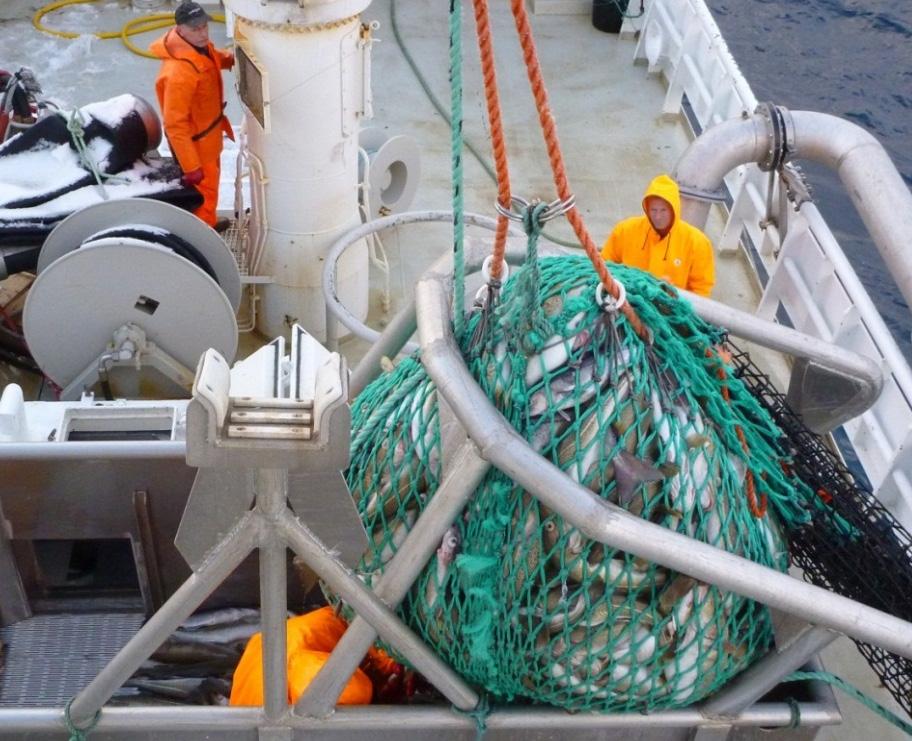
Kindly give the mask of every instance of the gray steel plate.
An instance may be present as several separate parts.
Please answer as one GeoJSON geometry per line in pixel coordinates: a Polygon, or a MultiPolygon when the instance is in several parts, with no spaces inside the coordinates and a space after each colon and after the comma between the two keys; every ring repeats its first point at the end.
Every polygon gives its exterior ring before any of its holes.
{"type": "Polygon", "coordinates": [[[31,353],[41,369],[57,384],[65,387],[103,353],[117,328],[128,322],[134,323],[146,333],[146,338],[192,371],[205,350],[212,347],[230,362],[234,359],[238,341],[235,313],[224,293],[203,270],[167,249],[123,239],[98,240],[89,246],[65,254],[39,273],[29,292],[23,315],[24,331],[31,353]],[[155,301],[154,313],[148,312],[155,301]]]}
{"type": "Polygon", "coordinates": [[[73,213],[58,224],[46,239],[39,256],[37,269],[39,273],[61,256],[78,248],[90,236],[100,231],[120,226],[147,225],[162,228],[180,237],[195,247],[209,262],[220,286],[236,313],[241,297],[240,275],[235,259],[218,233],[194,215],[169,203],[143,198],[132,198],[102,202],[73,213]]]}

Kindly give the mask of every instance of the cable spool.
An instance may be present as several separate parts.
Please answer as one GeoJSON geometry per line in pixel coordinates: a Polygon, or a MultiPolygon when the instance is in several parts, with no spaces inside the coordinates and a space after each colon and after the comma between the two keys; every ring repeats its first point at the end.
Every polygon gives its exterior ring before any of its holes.
{"type": "Polygon", "coordinates": [[[30,291],[23,313],[23,331],[35,361],[48,377],[64,389],[87,370],[109,346],[113,334],[124,325],[137,326],[154,345],[186,368],[194,368],[203,352],[211,346],[231,362],[237,350],[237,327],[235,316],[241,298],[240,275],[232,255],[216,232],[192,215],[172,205],[148,199],[132,199],[128,202],[108,201],[74,213],[58,225],[46,240],[38,260],[38,275],[30,291]]]}
{"type": "Polygon", "coordinates": [[[359,169],[359,179],[366,183],[367,203],[369,210],[368,219],[405,211],[413,201],[420,178],[420,152],[416,139],[403,135],[390,136],[379,128],[373,127],[360,130],[359,143],[368,156],[367,174],[362,160],[359,169]]]}

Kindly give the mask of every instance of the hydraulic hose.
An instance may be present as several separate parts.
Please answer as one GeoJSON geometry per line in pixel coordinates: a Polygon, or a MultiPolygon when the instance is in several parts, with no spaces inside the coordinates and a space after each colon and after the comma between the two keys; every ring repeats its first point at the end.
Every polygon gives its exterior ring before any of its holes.
{"type": "MultiPolygon", "coordinates": [[[[98,31],[93,34],[96,38],[107,39],[119,38],[129,50],[138,55],[148,58],[155,59],[154,55],[132,43],[128,37],[168,27],[175,25],[173,13],[157,13],[130,20],[120,29],[116,31],[98,31]]],[[[32,25],[39,31],[62,38],[73,39],[77,38],[83,34],[74,32],[57,30],[45,26],[41,21],[45,16],[67,6],[93,2],[97,0],[57,0],[38,9],[32,19],[32,25]]],[[[209,17],[214,21],[224,23],[225,19],[224,14],[213,14],[209,17]]]]}

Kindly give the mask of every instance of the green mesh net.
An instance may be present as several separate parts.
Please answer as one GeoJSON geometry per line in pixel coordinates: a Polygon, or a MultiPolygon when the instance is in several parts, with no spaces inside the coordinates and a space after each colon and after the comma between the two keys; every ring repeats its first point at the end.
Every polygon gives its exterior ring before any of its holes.
{"type": "MultiPolygon", "coordinates": [[[[508,280],[493,316],[471,315],[461,339],[464,357],[477,382],[529,445],[583,486],[634,515],[784,572],[789,558],[779,525],[805,521],[816,497],[788,474],[788,462],[778,444],[780,433],[765,410],[726,366],[718,350],[725,336],[702,320],[665,285],[637,270],[612,265],[612,273],[626,285],[629,300],[655,339],[649,344],[639,338],[622,315],[603,312],[594,299],[597,279],[585,257],[568,256],[533,260],[508,280]]],[[[713,693],[769,648],[772,632],[766,607],[586,538],[497,470],[491,469],[398,610],[401,617],[466,679],[503,700],[519,696],[573,710],[625,711],[685,706],[713,693]]],[[[437,488],[442,468],[437,393],[418,358],[411,356],[364,390],[354,403],[352,457],[346,477],[371,540],[360,569],[367,584],[383,571],[437,488]]]]}

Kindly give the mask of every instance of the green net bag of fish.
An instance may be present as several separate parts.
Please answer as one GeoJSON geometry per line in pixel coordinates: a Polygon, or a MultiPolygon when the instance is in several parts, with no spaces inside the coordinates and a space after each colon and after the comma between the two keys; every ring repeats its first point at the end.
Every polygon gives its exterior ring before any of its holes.
{"type": "MultiPolygon", "coordinates": [[[[651,344],[639,339],[623,316],[604,312],[594,300],[597,278],[585,257],[542,258],[518,271],[506,284],[481,348],[474,345],[482,315],[471,316],[461,341],[468,366],[481,387],[529,445],[589,490],[639,517],[784,572],[789,559],[778,521],[803,522],[815,497],[790,476],[774,422],[719,358],[723,332],[704,322],[667,286],[640,271],[613,265],[612,273],[625,284],[630,302],[654,335],[651,344]]],[[[498,698],[524,697],[573,710],[640,711],[689,705],[713,693],[770,647],[771,621],[765,606],[588,539],[499,472],[491,469],[398,610],[400,615],[460,674],[498,698]]],[[[436,489],[441,473],[440,417],[436,390],[417,357],[410,357],[365,389],[354,403],[352,457],[346,477],[372,541],[360,567],[368,584],[388,563],[436,489]]]]}

